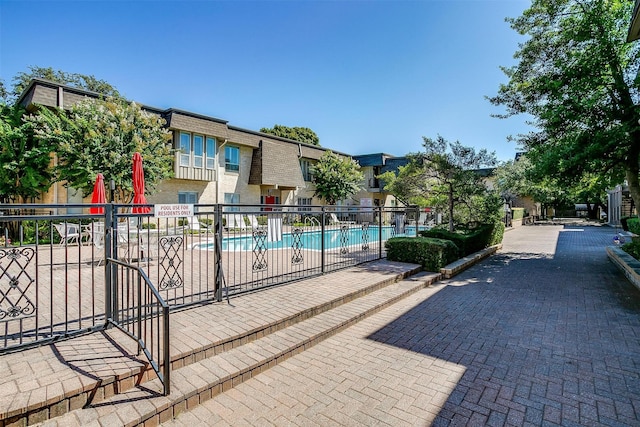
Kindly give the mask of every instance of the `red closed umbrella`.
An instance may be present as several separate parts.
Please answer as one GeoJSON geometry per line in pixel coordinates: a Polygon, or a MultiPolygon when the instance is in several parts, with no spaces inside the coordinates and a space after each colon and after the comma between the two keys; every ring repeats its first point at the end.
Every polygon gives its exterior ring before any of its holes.
{"type": "MultiPolygon", "coordinates": [[[[91,202],[93,204],[102,204],[106,203],[106,195],[104,182],[104,178],[102,174],[98,172],[94,186],[91,202]]],[[[90,207],[90,214],[103,214],[105,210],[101,207],[90,207]]]]}
{"type": "MultiPolygon", "coordinates": [[[[135,152],[133,158],[133,165],[132,169],[133,177],[133,189],[134,191],[133,204],[146,204],[147,202],[144,195],[145,189],[144,173],[143,171],[142,158],[139,152],[135,152]]],[[[150,207],[134,207],[132,210],[133,213],[150,213],[150,207]]]]}

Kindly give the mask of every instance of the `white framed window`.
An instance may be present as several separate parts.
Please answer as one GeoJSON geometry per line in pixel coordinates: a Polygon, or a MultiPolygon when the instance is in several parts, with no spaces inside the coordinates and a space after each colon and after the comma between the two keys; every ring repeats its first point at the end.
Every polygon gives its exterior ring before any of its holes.
{"type": "Polygon", "coordinates": [[[194,134],[193,137],[193,166],[196,168],[203,168],[204,146],[204,138],[202,135],[198,135],[194,134]]]}
{"type": "Polygon", "coordinates": [[[304,159],[300,159],[300,164],[303,177],[305,182],[312,182],[313,180],[313,175],[311,172],[312,163],[310,160],[304,159]]]}
{"type": "Polygon", "coordinates": [[[198,201],[198,192],[178,192],[178,203],[183,204],[196,204],[198,201]]]}
{"type": "Polygon", "coordinates": [[[180,166],[186,166],[186,167],[190,166],[191,148],[191,136],[189,133],[181,132],[180,133],[179,147],[180,149],[180,158],[179,162],[180,166]]]}
{"type": "Polygon", "coordinates": [[[206,169],[215,169],[216,144],[216,139],[211,137],[206,137],[206,145],[205,149],[206,157],[206,169]]]}
{"type": "Polygon", "coordinates": [[[227,171],[238,172],[240,164],[240,151],[239,147],[229,146],[225,146],[225,170],[227,171]]]}

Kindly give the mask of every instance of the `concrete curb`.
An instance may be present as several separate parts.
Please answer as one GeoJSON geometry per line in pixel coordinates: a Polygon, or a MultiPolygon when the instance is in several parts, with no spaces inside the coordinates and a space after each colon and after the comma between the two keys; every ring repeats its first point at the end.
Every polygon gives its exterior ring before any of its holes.
{"type": "Polygon", "coordinates": [[[444,279],[448,279],[456,275],[481,261],[496,252],[503,247],[501,243],[500,244],[494,245],[465,257],[462,258],[440,269],[440,273],[444,279]]]}
{"type": "Polygon", "coordinates": [[[624,273],[627,278],[636,288],[640,289],[640,262],[624,251],[620,248],[615,246],[608,246],[606,249],[609,259],[624,273]]]}

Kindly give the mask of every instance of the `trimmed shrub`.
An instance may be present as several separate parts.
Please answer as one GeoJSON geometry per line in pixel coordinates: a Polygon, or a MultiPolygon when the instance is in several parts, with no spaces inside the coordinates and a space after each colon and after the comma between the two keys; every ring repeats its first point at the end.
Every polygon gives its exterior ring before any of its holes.
{"type": "Polygon", "coordinates": [[[620,219],[621,225],[624,231],[629,231],[628,224],[628,220],[632,217],[621,217],[620,219]]]}
{"type": "Polygon", "coordinates": [[[505,228],[505,224],[502,222],[497,222],[492,224],[492,231],[489,239],[487,243],[487,247],[499,244],[502,242],[504,236],[505,228]]]}
{"type": "Polygon", "coordinates": [[[623,250],[633,257],[638,260],[640,260],[640,241],[633,241],[623,245],[621,248],[623,250]]]}
{"type": "Polygon", "coordinates": [[[458,259],[457,255],[458,251],[457,247],[450,241],[440,239],[420,237],[416,238],[410,237],[396,237],[390,239],[385,242],[385,246],[387,253],[387,260],[419,264],[425,269],[423,270],[436,272],[448,264],[458,259]]]}
{"type": "Polygon", "coordinates": [[[624,230],[640,235],[640,220],[636,217],[630,217],[626,219],[627,228],[624,230]]]}
{"type": "Polygon", "coordinates": [[[472,230],[452,233],[444,229],[434,228],[429,230],[421,231],[419,236],[449,240],[455,244],[458,249],[459,258],[465,256],[501,242],[503,237],[505,228],[503,222],[498,222],[491,224],[484,224],[472,230]]]}
{"type": "Polygon", "coordinates": [[[465,235],[461,232],[449,232],[448,230],[441,228],[431,228],[433,229],[420,231],[419,234],[421,237],[438,239],[447,240],[452,242],[457,247],[458,251],[457,258],[464,256],[465,240],[465,235]]]}

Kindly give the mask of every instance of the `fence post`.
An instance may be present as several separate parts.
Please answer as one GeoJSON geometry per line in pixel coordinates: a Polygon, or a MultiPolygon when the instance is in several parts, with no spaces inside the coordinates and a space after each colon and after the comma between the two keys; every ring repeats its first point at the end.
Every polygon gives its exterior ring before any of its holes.
{"type": "Polygon", "coordinates": [[[112,246],[113,238],[113,203],[105,205],[105,215],[104,219],[105,225],[104,232],[105,268],[105,313],[106,319],[113,318],[113,289],[115,288],[113,280],[115,278],[114,269],[108,259],[113,258],[113,244],[112,246]]]}
{"type": "Polygon", "coordinates": [[[215,276],[215,285],[214,291],[215,297],[218,302],[222,301],[223,276],[222,265],[221,247],[222,243],[222,209],[219,203],[215,206],[214,219],[214,231],[215,249],[214,254],[215,276]]]}
{"type": "Polygon", "coordinates": [[[322,206],[321,225],[321,273],[324,274],[325,272],[325,217],[326,213],[325,210],[325,206],[322,206]]]}
{"type": "Polygon", "coordinates": [[[382,206],[378,206],[378,219],[379,217],[378,226],[378,246],[379,258],[377,259],[382,259],[382,247],[383,225],[383,219],[382,215],[383,213],[382,206]]]}

